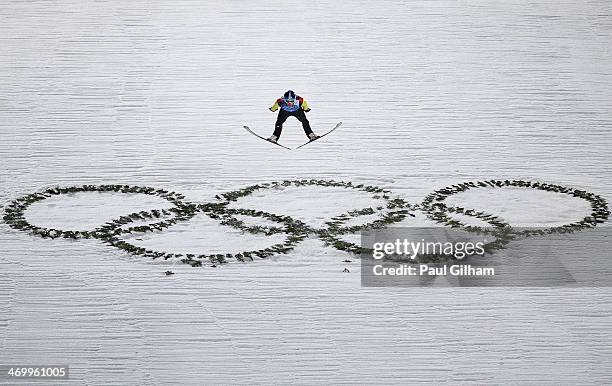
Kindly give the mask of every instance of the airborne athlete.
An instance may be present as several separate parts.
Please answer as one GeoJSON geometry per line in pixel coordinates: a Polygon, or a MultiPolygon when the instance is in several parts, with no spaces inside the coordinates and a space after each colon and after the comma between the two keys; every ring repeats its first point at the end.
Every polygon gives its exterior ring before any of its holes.
{"type": "Polygon", "coordinates": [[[305,133],[310,141],[312,141],[320,137],[313,133],[305,113],[310,111],[308,104],[302,97],[296,95],[292,90],[287,90],[283,96],[275,101],[274,105],[269,108],[272,113],[280,109],[278,114],[273,135],[267,140],[276,143],[280,137],[284,123],[289,116],[294,116],[301,122],[305,133]]]}
{"type": "Polygon", "coordinates": [[[295,148],[298,149],[307,145],[318,139],[326,136],[338,128],[343,122],[338,122],[332,129],[320,135],[313,133],[305,113],[310,111],[308,104],[302,97],[296,95],[292,90],[287,90],[281,98],[277,99],[273,105],[268,109],[273,112],[279,110],[278,116],[275,125],[275,129],[273,135],[268,138],[263,137],[246,125],[243,126],[249,133],[261,139],[272,143],[280,147],[291,150],[291,148],[277,142],[282,132],[283,124],[289,116],[295,116],[301,123],[309,141],[295,148]]]}

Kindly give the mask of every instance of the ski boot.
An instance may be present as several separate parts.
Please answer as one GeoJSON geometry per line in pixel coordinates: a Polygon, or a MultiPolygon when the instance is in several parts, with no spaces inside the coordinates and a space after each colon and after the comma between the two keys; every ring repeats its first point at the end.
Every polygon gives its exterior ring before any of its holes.
{"type": "Polygon", "coordinates": [[[317,139],[321,137],[319,136],[314,133],[310,133],[308,136],[309,140],[312,141],[316,140],[317,139]]]}
{"type": "Polygon", "coordinates": [[[274,135],[273,135],[268,138],[267,137],[267,141],[275,143],[277,143],[278,137],[274,135]]]}

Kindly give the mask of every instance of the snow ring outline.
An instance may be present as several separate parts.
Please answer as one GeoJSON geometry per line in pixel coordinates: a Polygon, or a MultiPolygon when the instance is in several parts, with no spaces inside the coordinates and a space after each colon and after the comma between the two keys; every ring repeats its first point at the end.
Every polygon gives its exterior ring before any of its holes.
{"type": "Polygon", "coordinates": [[[427,195],[422,202],[421,206],[432,220],[447,226],[461,228],[470,228],[466,224],[450,217],[449,213],[471,214],[478,213],[481,219],[494,218],[500,218],[485,213],[459,207],[448,207],[444,202],[447,197],[473,189],[484,188],[499,188],[510,187],[529,188],[568,195],[586,200],[591,205],[591,213],[579,221],[543,229],[512,231],[515,235],[528,237],[535,235],[543,235],[555,233],[565,233],[594,227],[606,221],[610,214],[606,200],[601,196],[587,191],[559,185],[540,182],[535,182],[524,180],[502,180],[490,179],[492,180],[470,181],[452,185],[435,191],[427,195]]]}
{"type": "MultiPolygon", "coordinates": [[[[186,215],[185,221],[199,213],[203,213],[214,219],[220,220],[222,225],[232,226],[224,221],[229,217],[235,215],[241,215],[259,217],[285,225],[280,233],[288,234],[283,242],[262,249],[232,253],[214,253],[188,254],[163,252],[136,246],[114,235],[101,240],[107,244],[134,255],[140,255],[154,259],[162,258],[166,260],[173,258],[179,259],[182,263],[197,267],[202,266],[202,261],[207,260],[214,266],[227,263],[229,258],[244,262],[248,259],[252,261],[254,257],[265,258],[280,254],[285,254],[289,252],[300,242],[306,238],[306,234],[302,233],[300,229],[295,227],[295,223],[293,219],[265,212],[246,209],[231,209],[215,204],[208,203],[197,205],[195,211],[186,215]]],[[[249,233],[258,233],[252,231],[249,233]]]]}
{"type": "MultiPolygon", "coordinates": [[[[486,253],[491,253],[502,248],[515,238],[508,223],[496,216],[490,215],[484,212],[476,212],[464,213],[454,206],[445,208],[452,213],[462,213],[472,217],[478,218],[490,224],[492,229],[466,225],[461,227],[463,230],[474,233],[484,233],[494,235],[496,239],[483,245],[486,253]]],[[[337,235],[330,234],[328,235],[319,235],[320,239],[324,241],[326,245],[333,246],[334,248],[358,255],[365,254],[370,254],[374,251],[369,248],[365,248],[354,243],[343,240],[337,235]]],[[[418,258],[407,260],[400,257],[400,262],[415,264],[444,261],[454,259],[450,256],[442,254],[436,255],[419,256],[418,258]]],[[[385,258],[392,260],[392,255],[385,258]]],[[[427,213],[425,210],[418,208],[422,212],[427,213]]]]}
{"type": "Polygon", "coordinates": [[[183,217],[194,210],[194,205],[183,201],[184,195],[162,189],[157,189],[145,186],[117,185],[83,185],[76,186],[49,188],[41,192],[32,193],[14,200],[6,207],[3,219],[11,228],[21,230],[43,238],[68,238],[72,239],[91,238],[102,238],[111,233],[117,234],[135,231],[146,231],[145,226],[125,229],[119,227],[125,224],[138,220],[159,218],[173,214],[174,218],[146,225],[150,230],[166,228],[183,219],[183,217]],[[140,194],[160,197],[172,203],[175,207],[167,209],[135,212],[112,221],[88,231],[63,230],[36,226],[29,223],[24,216],[27,209],[33,204],[54,196],[65,194],[81,193],[79,192],[106,192],[140,194]]]}
{"type": "MultiPolygon", "coordinates": [[[[216,196],[219,200],[223,197],[222,204],[227,205],[260,190],[283,188],[291,186],[301,187],[306,186],[338,187],[357,190],[373,194],[372,198],[385,200],[387,205],[374,208],[370,207],[348,211],[336,216],[325,222],[326,227],[316,228],[308,225],[298,220],[294,220],[305,232],[319,236],[331,234],[337,235],[355,232],[363,229],[374,228],[381,228],[404,219],[415,206],[398,197],[391,198],[391,191],[376,186],[361,184],[356,185],[350,182],[330,180],[306,179],[298,180],[285,180],[247,186],[237,190],[226,192],[216,196]],[[389,212],[382,214],[380,218],[368,223],[352,226],[343,226],[342,224],[355,217],[374,214],[388,209],[389,212]]],[[[237,224],[241,221],[233,217],[232,222],[237,224]]]]}

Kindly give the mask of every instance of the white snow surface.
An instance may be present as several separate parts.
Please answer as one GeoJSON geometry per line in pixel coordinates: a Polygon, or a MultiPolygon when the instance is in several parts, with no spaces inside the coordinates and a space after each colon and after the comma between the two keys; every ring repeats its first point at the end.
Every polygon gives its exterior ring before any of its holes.
{"type": "MultiPolygon", "coordinates": [[[[114,183],[151,186],[181,193],[195,203],[215,201],[214,195],[256,183],[295,178],[334,179],[381,186],[415,204],[434,189],[469,180],[514,178],[542,181],[584,189],[612,199],[612,108],[612,3],[608,1],[343,1],[331,2],[141,1],[6,1],[0,7],[0,206],[24,194],[55,186],[114,183]],[[344,123],[334,134],[294,152],[263,142],[241,129],[245,123],[264,136],[272,132],[275,116],[266,109],[289,87],[308,100],[312,108],[308,116],[316,133],[326,131],[339,121],[344,123]]],[[[602,288],[361,288],[359,259],[309,238],[289,254],[247,263],[200,268],[130,256],[94,240],[45,240],[12,229],[0,222],[0,364],[70,364],[70,384],[524,384],[612,384],[612,290],[602,288]]],[[[515,225],[557,225],[586,217],[589,207],[580,200],[549,192],[483,189],[449,197],[448,202],[494,213],[515,225]]],[[[27,211],[34,224],[84,230],[133,211],[165,208],[167,201],[135,195],[85,193],[39,202],[27,211]]],[[[291,215],[318,226],[331,216],[378,203],[366,193],[330,188],[288,189],[284,192],[258,192],[232,205],[291,215]]],[[[276,239],[239,233],[200,215],[191,221],[131,241],[166,250],[237,250],[270,245],[276,239]]],[[[306,140],[297,120],[289,119],[280,141],[292,148],[306,140]]]]}

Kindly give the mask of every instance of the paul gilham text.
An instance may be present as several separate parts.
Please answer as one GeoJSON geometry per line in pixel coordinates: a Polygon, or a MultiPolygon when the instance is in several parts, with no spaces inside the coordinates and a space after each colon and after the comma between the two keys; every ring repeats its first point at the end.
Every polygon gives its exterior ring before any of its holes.
{"type": "Polygon", "coordinates": [[[391,267],[386,267],[382,265],[375,265],[372,269],[374,275],[379,276],[438,276],[436,275],[444,276],[448,275],[455,276],[495,276],[495,269],[491,267],[474,267],[470,265],[430,266],[426,264],[413,265],[409,264],[400,264],[402,265],[391,267]]]}

